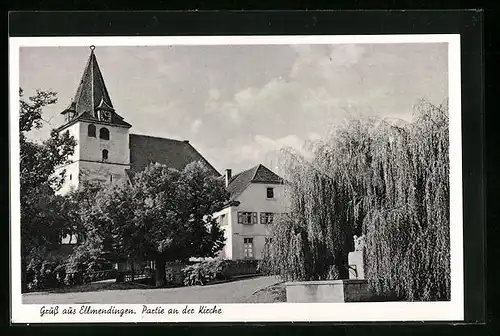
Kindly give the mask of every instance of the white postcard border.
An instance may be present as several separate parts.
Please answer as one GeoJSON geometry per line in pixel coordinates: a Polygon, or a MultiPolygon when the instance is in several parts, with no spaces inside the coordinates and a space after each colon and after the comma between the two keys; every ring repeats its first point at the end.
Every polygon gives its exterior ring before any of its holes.
{"type": "MultiPolygon", "coordinates": [[[[166,37],[17,37],[9,39],[9,43],[10,123],[10,183],[11,201],[10,206],[11,280],[11,319],[12,323],[127,322],[255,322],[328,321],[337,322],[375,321],[460,321],[464,319],[463,228],[461,118],[460,35],[455,34],[411,35],[275,36],[216,36],[202,37],[198,36],[166,37]],[[82,314],[66,315],[61,314],[62,310],[71,307],[79,310],[87,304],[60,305],[46,304],[45,308],[59,306],[59,314],[41,316],[40,312],[43,305],[23,304],[21,291],[20,234],[19,141],[19,110],[18,106],[19,70],[19,48],[24,47],[63,46],[119,46],[206,45],[319,44],[414,43],[448,43],[448,73],[450,124],[450,234],[451,260],[451,300],[447,302],[395,302],[373,303],[291,303],[256,304],[216,304],[222,310],[222,314],[183,314],[141,315],[143,304],[136,305],[110,304],[103,305],[89,304],[93,308],[135,309],[138,314],[130,315],[105,314],[95,315],[82,314]]],[[[157,305],[144,303],[151,309],[161,305],[167,313],[169,309],[177,309],[180,313],[187,305],[197,311],[202,304],[167,304],[157,305]]],[[[210,308],[215,304],[204,304],[210,308]]]]}

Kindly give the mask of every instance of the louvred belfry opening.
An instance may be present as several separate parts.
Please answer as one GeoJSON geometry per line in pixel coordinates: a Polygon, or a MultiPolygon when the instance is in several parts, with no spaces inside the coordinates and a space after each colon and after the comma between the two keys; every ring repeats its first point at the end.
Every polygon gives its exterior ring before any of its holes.
{"type": "Polygon", "coordinates": [[[61,129],[76,120],[99,121],[119,126],[130,127],[132,126],[124,121],[122,117],[115,112],[111,99],[104,81],[103,75],[101,71],[94,51],[95,47],[92,46],[90,55],[84,70],[82,77],[78,86],[76,94],[69,107],[62,112],[66,119],[66,124],[61,127],[61,129]]]}

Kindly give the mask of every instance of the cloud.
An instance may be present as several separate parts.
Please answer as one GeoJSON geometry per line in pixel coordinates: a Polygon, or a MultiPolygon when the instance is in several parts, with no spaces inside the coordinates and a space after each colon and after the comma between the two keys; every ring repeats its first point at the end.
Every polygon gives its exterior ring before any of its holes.
{"type": "Polygon", "coordinates": [[[213,89],[213,88],[209,90],[209,99],[217,101],[217,99],[218,101],[220,97],[220,93],[219,90],[215,89],[213,89]]]}
{"type": "Polygon", "coordinates": [[[314,132],[310,132],[308,137],[310,141],[316,141],[321,139],[322,138],[320,134],[314,132]]]}
{"type": "Polygon", "coordinates": [[[331,46],[331,51],[329,56],[329,60],[336,66],[342,66],[346,67],[356,65],[365,56],[367,52],[366,47],[358,44],[349,44],[345,45],[335,45],[331,46]]]}
{"type": "MultiPolygon", "coordinates": [[[[185,114],[187,129],[191,129],[195,140],[204,142],[208,146],[226,146],[226,139],[231,139],[231,146],[238,148],[245,146],[245,155],[258,158],[265,145],[252,144],[259,135],[274,139],[284,139],[292,133],[301,139],[309,139],[310,133],[327,134],[329,129],[348,114],[371,115],[375,113],[397,114],[409,112],[407,105],[411,106],[412,102],[407,103],[398,91],[405,87],[399,82],[411,83],[404,75],[403,69],[408,69],[400,64],[405,55],[393,56],[390,62],[397,61],[397,71],[392,70],[389,64],[377,62],[379,53],[388,61],[391,54],[390,48],[381,49],[377,46],[364,45],[292,45],[287,49],[294,56],[288,58],[289,66],[283,68],[283,72],[272,77],[265,73],[267,68],[256,57],[244,60],[246,53],[242,53],[236,62],[260,70],[252,72],[233,67],[233,75],[222,78],[221,73],[205,67],[205,75],[198,81],[192,82],[190,88],[180,93],[185,101],[194,94],[205,99],[191,99],[189,105],[181,106],[181,110],[190,111],[185,114]],[[267,81],[259,81],[249,86],[243,85],[250,83],[247,79],[258,75],[261,80],[267,76],[267,81]],[[195,120],[200,118],[192,111],[203,112],[203,127],[199,127],[195,120]],[[194,92],[191,86],[200,85],[203,81],[204,85],[194,92]],[[195,106],[193,101],[199,101],[199,105],[195,106]]],[[[185,76],[191,76],[193,72],[187,68],[185,76]]],[[[230,63],[231,58],[226,58],[225,63],[230,63]]]]}
{"type": "Polygon", "coordinates": [[[213,116],[222,123],[233,122],[227,127],[233,127],[236,125],[240,125],[244,122],[249,123],[256,127],[266,127],[266,124],[271,124],[276,127],[275,120],[283,117],[283,113],[292,112],[294,109],[291,105],[295,104],[295,109],[301,104],[299,100],[304,91],[300,86],[295,83],[288,82],[282,78],[277,77],[270,80],[261,87],[249,87],[236,92],[233,96],[225,100],[221,100],[219,95],[214,92],[210,93],[205,103],[205,113],[213,116]],[[264,125],[257,125],[260,121],[264,125]]]}
{"type": "MultiPolygon", "coordinates": [[[[266,161],[270,154],[283,147],[301,148],[302,144],[328,134],[328,130],[347,114],[379,114],[399,117],[410,112],[417,98],[427,97],[438,104],[448,94],[447,71],[447,44],[416,44],[335,45],[291,45],[135,47],[100,47],[97,56],[116,111],[134,126],[130,132],[158,136],[188,139],[199,146],[215,166],[222,168],[244,169],[266,161]]],[[[47,116],[59,113],[73,96],[88,54],[88,48],[27,48],[20,53],[20,83],[28,89],[53,87],[59,94],[60,104],[48,107],[45,112],[47,116]],[[50,76],[55,64],[71,70],[61,72],[60,76],[50,76]]]]}
{"type": "Polygon", "coordinates": [[[309,140],[302,140],[299,136],[292,134],[278,138],[273,138],[259,134],[255,136],[252,142],[238,148],[234,153],[239,157],[240,161],[250,161],[263,163],[270,160],[271,158],[276,159],[279,155],[279,151],[283,149],[291,149],[306,156],[310,156],[309,146],[311,141],[317,140],[322,137],[316,133],[310,133],[308,139],[309,140]]]}
{"type": "Polygon", "coordinates": [[[344,70],[355,65],[361,61],[367,52],[366,47],[361,45],[348,44],[344,45],[337,45],[325,46],[322,48],[313,48],[310,46],[293,46],[298,55],[290,73],[290,77],[298,79],[311,78],[311,76],[318,76],[324,80],[329,80],[331,75],[338,71],[344,70]]]}
{"type": "Polygon", "coordinates": [[[198,133],[199,130],[202,125],[202,121],[199,119],[197,119],[193,121],[191,125],[191,131],[194,133],[198,133]]]}

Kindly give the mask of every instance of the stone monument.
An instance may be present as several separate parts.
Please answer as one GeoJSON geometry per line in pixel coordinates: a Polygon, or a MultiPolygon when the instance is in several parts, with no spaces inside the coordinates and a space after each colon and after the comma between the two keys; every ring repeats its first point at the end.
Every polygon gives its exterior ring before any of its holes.
{"type": "Polygon", "coordinates": [[[364,261],[365,245],[364,236],[354,236],[354,247],[355,251],[349,253],[348,255],[349,275],[349,279],[358,279],[360,280],[365,279],[364,272],[364,261]]]}

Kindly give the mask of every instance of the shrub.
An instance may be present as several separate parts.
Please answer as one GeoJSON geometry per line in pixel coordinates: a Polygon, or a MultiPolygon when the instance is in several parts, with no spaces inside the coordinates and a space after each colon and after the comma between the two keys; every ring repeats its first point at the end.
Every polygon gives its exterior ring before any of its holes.
{"type": "Polygon", "coordinates": [[[184,279],[183,283],[187,286],[202,285],[206,284],[215,280],[221,280],[227,278],[227,269],[229,262],[225,260],[219,259],[203,261],[199,263],[185,267],[183,270],[184,275],[184,279]]]}
{"type": "Polygon", "coordinates": [[[65,265],[61,262],[56,261],[38,260],[33,260],[28,266],[27,273],[28,289],[32,291],[37,290],[42,290],[58,288],[64,286],[65,272],[65,265]]]}
{"type": "Polygon", "coordinates": [[[78,285],[98,280],[99,274],[97,272],[111,269],[112,265],[98,247],[91,246],[90,244],[83,244],[78,246],[70,256],[66,265],[66,272],[65,285],[78,285]]]}
{"type": "Polygon", "coordinates": [[[225,273],[229,277],[243,275],[249,275],[259,273],[259,260],[230,260],[232,261],[227,261],[227,265],[225,273]]]}

